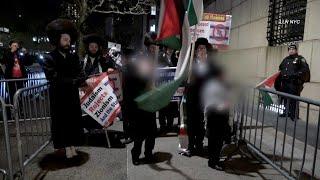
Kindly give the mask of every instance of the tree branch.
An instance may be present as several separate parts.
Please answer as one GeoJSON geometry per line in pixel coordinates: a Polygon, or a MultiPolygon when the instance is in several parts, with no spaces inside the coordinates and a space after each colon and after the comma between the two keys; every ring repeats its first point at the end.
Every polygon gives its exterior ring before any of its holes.
{"type": "Polygon", "coordinates": [[[88,8],[89,13],[90,13],[94,12],[97,8],[102,6],[105,1],[106,0],[99,0],[99,3],[91,8],[88,8]]]}
{"type": "Polygon", "coordinates": [[[111,14],[109,13],[120,14],[124,15],[128,14],[131,15],[129,14],[134,15],[144,15],[150,13],[148,12],[136,12],[124,11],[124,12],[117,10],[104,11],[100,10],[93,10],[93,12],[105,14],[111,14]]]}
{"type": "Polygon", "coordinates": [[[151,11],[147,9],[151,7],[151,6],[155,4],[154,0],[138,0],[136,4],[131,7],[127,8],[129,9],[129,11],[123,10],[125,11],[120,11],[118,7],[113,5],[111,5],[111,10],[100,10],[94,9],[92,12],[107,14],[108,14],[112,13],[126,15],[124,14],[135,15],[143,15],[151,13],[149,12],[151,11]]]}

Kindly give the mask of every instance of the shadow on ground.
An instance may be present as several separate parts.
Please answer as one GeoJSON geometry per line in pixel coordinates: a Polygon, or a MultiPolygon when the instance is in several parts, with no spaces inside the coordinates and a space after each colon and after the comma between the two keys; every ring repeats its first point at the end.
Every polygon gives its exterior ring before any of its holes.
{"type": "Polygon", "coordinates": [[[80,166],[86,163],[89,159],[89,154],[81,151],[77,151],[78,154],[79,155],[74,158],[70,159],[67,159],[64,155],[60,155],[55,153],[52,153],[48,154],[42,158],[39,162],[39,167],[43,170],[53,171],[61,169],[63,169],[80,166]]]}
{"type": "Polygon", "coordinates": [[[184,177],[185,177],[186,180],[192,180],[192,178],[187,175],[182,171],[177,168],[178,167],[173,166],[171,162],[172,156],[172,154],[171,153],[163,152],[157,152],[153,155],[155,155],[156,161],[154,164],[150,164],[149,167],[154,170],[157,171],[162,172],[167,171],[171,171],[179,174],[184,177]],[[171,168],[165,168],[161,167],[156,163],[161,163],[164,162],[171,168]]]}
{"type": "MultiPolygon", "coordinates": [[[[265,176],[258,171],[262,170],[267,168],[263,165],[263,164],[256,160],[249,158],[244,158],[238,157],[240,158],[235,158],[231,159],[226,162],[225,163],[226,168],[225,172],[231,174],[240,175],[250,177],[265,179],[267,179],[265,176]],[[259,176],[258,178],[255,174],[258,174],[259,176]]],[[[276,176],[279,173],[275,173],[276,176]]]]}
{"type": "MultiPolygon", "coordinates": [[[[94,131],[96,132],[86,134],[86,141],[84,145],[84,146],[103,147],[108,147],[108,145],[105,132],[104,130],[97,130],[99,131],[94,131]]],[[[125,145],[120,142],[121,138],[123,138],[123,132],[112,130],[108,130],[108,134],[110,142],[111,148],[123,148],[127,147],[125,145]]]]}
{"type": "Polygon", "coordinates": [[[306,172],[302,172],[300,175],[300,177],[298,177],[299,175],[300,170],[294,170],[294,172],[296,175],[297,179],[302,180],[310,180],[311,179],[316,180],[320,180],[320,178],[318,177],[312,177],[312,175],[306,172]]]}

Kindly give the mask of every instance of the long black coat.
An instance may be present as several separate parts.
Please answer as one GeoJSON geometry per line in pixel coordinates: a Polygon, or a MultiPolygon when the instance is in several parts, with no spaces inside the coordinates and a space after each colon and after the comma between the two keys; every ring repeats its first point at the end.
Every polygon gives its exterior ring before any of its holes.
{"type": "Polygon", "coordinates": [[[58,50],[55,50],[47,57],[44,66],[44,70],[46,77],[50,83],[50,98],[51,112],[52,124],[51,128],[52,132],[52,138],[54,146],[57,149],[72,146],[80,145],[82,141],[83,134],[81,110],[79,94],[79,89],[80,85],[84,83],[86,79],[79,60],[79,56],[72,54],[67,54],[65,59],[62,55],[58,50]]]}
{"type": "Polygon", "coordinates": [[[309,66],[306,61],[305,58],[297,54],[295,55],[287,56],[282,62],[279,67],[280,74],[276,81],[276,82],[275,86],[276,90],[296,95],[300,95],[301,92],[303,88],[303,84],[310,81],[310,71],[309,66]]]}
{"type": "Polygon", "coordinates": [[[123,109],[123,115],[129,122],[129,132],[132,137],[138,137],[155,136],[157,131],[156,121],[156,117],[155,113],[152,113],[139,109],[134,99],[145,92],[146,92],[147,88],[148,80],[142,78],[137,75],[135,68],[130,65],[125,68],[124,73],[124,81],[123,94],[124,94],[122,111],[123,109]]]}

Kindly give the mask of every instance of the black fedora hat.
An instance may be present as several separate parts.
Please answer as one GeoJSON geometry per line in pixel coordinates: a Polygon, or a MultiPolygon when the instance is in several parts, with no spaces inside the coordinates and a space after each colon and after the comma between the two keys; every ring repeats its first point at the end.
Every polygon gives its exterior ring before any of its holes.
{"type": "Polygon", "coordinates": [[[100,46],[103,46],[105,42],[103,38],[97,34],[90,34],[86,35],[83,39],[83,43],[86,43],[84,44],[89,45],[91,43],[96,43],[100,46]]]}
{"type": "Polygon", "coordinates": [[[61,35],[62,34],[69,34],[71,38],[71,42],[73,43],[77,40],[78,36],[78,32],[76,27],[72,21],[67,19],[56,19],[49,23],[46,28],[46,31],[51,44],[56,45],[59,43],[61,35]]]}

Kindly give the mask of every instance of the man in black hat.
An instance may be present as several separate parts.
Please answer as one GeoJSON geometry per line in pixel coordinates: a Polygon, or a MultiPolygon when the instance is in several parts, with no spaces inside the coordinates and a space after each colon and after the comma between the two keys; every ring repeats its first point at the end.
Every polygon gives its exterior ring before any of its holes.
{"type": "Polygon", "coordinates": [[[203,151],[203,142],[205,134],[204,123],[204,116],[202,106],[201,108],[200,95],[201,95],[200,90],[203,84],[209,76],[209,74],[215,72],[216,70],[212,63],[208,61],[208,53],[212,50],[211,46],[206,38],[198,38],[195,44],[195,59],[192,68],[192,73],[190,83],[187,87],[186,101],[187,109],[187,122],[186,120],[187,127],[187,131],[189,139],[189,143],[188,148],[190,155],[202,153],[203,151]]]}
{"type": "Polygon", "coordinates": [[[157,34],[153,32],[149,32],[149,33],[145,35],[144,44],[146,47],[146,51],[145,55],[149,56],[153,58],[155,58],[156,54],[157,44],[156,42],[157,34]]]}
{"type": "Polygon", "coordinates": [[[113,61],[102,56],[102,53],[103,39],[97,35],[93,34],[87,36],[82,40],[85,44],[86,48],[86,54],[83,60],[83,68],[87,76],[89,76],[97,74],[104,72],[111,71],[115,68],[113,61]]]}
{"type": "MultiPolygon", "coordinates": [[[[289,57],[288,55],[282,62],[279,67],[280,74],[276,82],[277,86],[275,86],[276,90],[294,95],[299,96],[303,88],[303,84],[310,81],[310,70],[308,65],[304,57],[298,54],[297,47],[296,45],[290,45],[288,48],[289,57]]],[[[290,98],[289,107],[285,107],[285,112],[280,116],[284,117],[288,115],[293,121],[297,116],[296,109],[297,104],[295,100],[291,99],[290,98]]],[[[284,98],[284,105],[287,106],[287,98],[284,98]]]]}
{"type": "Polygon", "coordinates": [[[52,122],[51,129],[54,148],[57,149],[57,153],[65,153],[67,158],[71,158],[77,156],[77,153],[74,147],[82,143],[83,133],[82,122],[81,124],[82,114],[79,96],[79,87],[85,83],[86,78],[80,62],[79,58],[76,54],[72,54],[70,50],[71,45],[77,40],[77,31],[74,24],[70,20],[62,19],[57,19],[47,25],[46,30],[51,44],[55,45],[55,49],[46,57],[44,64],[44,71],[47,79],[50,83],[50,92],[51,118],[52,122]]]}

